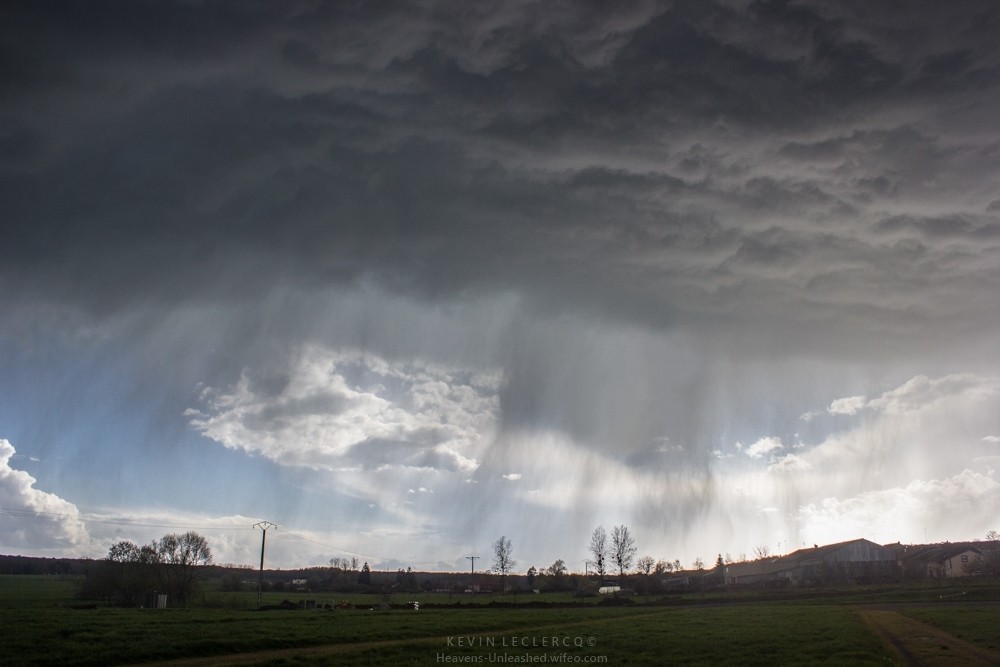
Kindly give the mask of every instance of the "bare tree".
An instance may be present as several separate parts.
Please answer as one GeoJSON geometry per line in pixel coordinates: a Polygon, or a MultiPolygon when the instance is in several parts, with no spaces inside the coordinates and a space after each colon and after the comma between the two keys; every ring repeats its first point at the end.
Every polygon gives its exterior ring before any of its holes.
{"type": "Polygon", "coordinates": [[[592,533],[589,551],[592,556],[592,563],[598,575],[602,577],[606,574],[609,555],[609,550],[607,534],[605,530],[602,526],[598,526],[592,533]]]}
{"type": "Polygon", "coordinates": [[[339,581],[342,585],[348,583],[356,579],[354,574],[357,570],[359,561],[357,557],[348,558],[347,556],[335,556],[328,561],[331,568],[330,577],[331,583],[335,584],[339,581]]]}
{"type": "Polygon", "coordinates": [[[186,605],[195,583],[199,567],[211,564],[212,555],[206,539],[195,532],[191,531],[183,534],[168,534],[161,538],[157,544],[158,559],[163,566],[161,570],[164,582],[169,591],[178,598],[181,603],[186,605]]]}
{"type": "Polygon", "coordinates": [[[110,597],[117,593],[122,604],[129,606],[140,604],[143,595],[150,592],[155,588],[156,574],[156,566],[160,560],[158,553],[152,546],[139,546],[128,540],[123,540],[110,547],[103,569],[99,574],[102,579],[99,584],[102,593],[107,593],[110,597]]]}
{"type": "Polygon", "coordinates": [[[701,557],[696,557],[692,564],[694,570],[704,570],[704,562],[701,557]]]}
{"type": "Polygon", "coordinates": [[[512,545],[510,540],[506,536],[502,536],[493,543],[494,562],[493,567],[494,571],[501,575],[504,590],[506,590],[506,576],[513,570],[517,563],[512,556],[512,545]]]}
{"type": "Polygon", "coordinates": [[[659,560],[655,562],[653,573],[656,575],[662,575],[673,571],[674,567],[672,562],[665,560],[659,560]]]}
{"type": "Polygon", "coordinates": [[[545,574],[555,577],[560,577],[568,572],[565,563],[562,559],[558,559],[546,569],[545,574]]]}
{"type": "Polygon", "coordinates": [[[995,530],[991,530],[986,533],[985,539],[989,541],[1000,541],[1000,533],[995,530]]]}
{"type": "Polygon", "coordinates": [[[761,560],[765,559],[769,557],[771,553],[770,549],[767,545],[755,546],[753,550],[755,560],[761,560]]]}
{"type": "Polygon", "coordinates": [[[119,563],[137,562],[140,549],[136,544],[128,540],[123,540],[110,547],[107,558],[108,561],[119,563]]]}
{"type": "Polygon", "coordinates": [[[547,576],[546,586],[555,590],[562,590],[566,578],[567,570],[565,563],[562,559],[558,559],[541,573],[547,576]]]}
{"type": "Polygon", "coordinates": [[[626,570],[630,569],[634,560],[637,549],[635,541],[628,528],[622,524],[613,528],[611,539],[611,553],[612,561],[618,569],[620,576],[624,576],[626,570]]]}
{"type": "Polygon", "coordinates": [[[641,574],[648,575],[652,573],[656,563],[655,559],[651,556],[646,555],[638,559],[637,564],[637,572],[641,574]]]}

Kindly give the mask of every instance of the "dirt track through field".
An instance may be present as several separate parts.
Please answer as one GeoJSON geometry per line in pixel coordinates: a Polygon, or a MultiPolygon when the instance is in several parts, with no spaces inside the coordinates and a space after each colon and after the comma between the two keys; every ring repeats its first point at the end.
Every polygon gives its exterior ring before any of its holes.
{"type": "Polygon", "coordinates": [[[983,666],[1000,666],[1000,654],[981,648],[930,625],[905,616],[895,611],[881,610],[859,610],[858,614],[873,633],[880,637],[886,647],[896,658],[899,664],[906,667],[983,666]]]}

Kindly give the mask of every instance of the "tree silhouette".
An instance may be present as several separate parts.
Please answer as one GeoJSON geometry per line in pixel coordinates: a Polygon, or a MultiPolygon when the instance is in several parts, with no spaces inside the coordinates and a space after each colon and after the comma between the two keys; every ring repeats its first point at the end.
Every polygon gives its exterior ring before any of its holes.
{"type": "Polygon", "coordinates": [[[637,549],[634,538],[627,527],[623,525],[613,527],[611,542],[611,553],[612,561],[618,569],[620,576],[624,576],[626,571],[631,568],[637,549]]]}
{"type": "Polygon", "coordinates": [[[516,565],[516,561],[512,556],[513,551],[511,541],[506,536],[502,536],[492,544],[493,548],[494,558],[493,568],[501,577],[503,590],[506,590],[506,576],[513,570],[516,565]]]}
{"type": "Polygon", "coordinates": [[[170,594],[174,595],[185,607],[192,591],[197,577],[198,567],[211,564],[212,555],[206,539],[195,532],[191,531],[183,534],[168,534],[160,539],[157,546],[159,556],[161,580],[170,594]]]}
{"type": "Polygon", "coordinates": [[[609,553],[607,533],[602,526],[598,526],[592,534],[589,549],[593,559],[592,561],[597,573],[601,577],[605,577],[609,553]]]}
{"type": "Polygon", "coordinates": [[[652,556],[647,555],[638,559],[636,569],[640,574],[649,575],[653,572],[656,562],[652,556]]]}

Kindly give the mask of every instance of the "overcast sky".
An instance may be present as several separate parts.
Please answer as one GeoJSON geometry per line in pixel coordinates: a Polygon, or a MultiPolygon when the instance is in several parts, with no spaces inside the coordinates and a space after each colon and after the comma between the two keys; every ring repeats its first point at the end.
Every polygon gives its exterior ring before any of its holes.
{"type": "Polygon", "coordinates": [[[864,537],[881,543],[974,539],[1000,527],[1000,121],[1000,7],[988,0],[939,3],[789,2],[140,2],[7,2],[0,16],[0,553],[103,556],[113,542],[193,529],[207,536],[219,562],[255,563],[261,541],[251,524],[268,519],[268,564],[293,568],[353,554],[379,568],[460,569],[490,566],[492,541],[509,536],[521,571],[560,559],[581,572],[593,528],[629,525],[642,555],[690,562],[864,537]]]}

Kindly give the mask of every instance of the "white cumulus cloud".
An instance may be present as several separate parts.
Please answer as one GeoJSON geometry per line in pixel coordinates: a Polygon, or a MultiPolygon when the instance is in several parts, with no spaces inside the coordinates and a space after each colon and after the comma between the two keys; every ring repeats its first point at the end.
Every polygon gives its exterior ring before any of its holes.
{"type": "Polygon", "coordinates": [[[752,458],[760,458],[770,453],[783,448],[784,446],[779,437],[767,436],[769,437],[760,438],[746,449],[746,454],[752,458]]]}
{"type": "Polygon", "coordinates": [[[228,447],[264,456],[281,464],[331,470],[370,470],[402,467],[471,472],[478,468],[477,452],[493,429],[499,410],[496,379],[485,374],[444,368],[421,362],[391,362],[373,355],[331,351],[316,347],[306,350],[286,372],[272,377],[247,370],[235,387],[203,390],[203,408],[186,412],[194,429],[228,447]]]}
{"type": "Polygon", "coordinates": [[[799,508],[802,536],[814,542],[830,542],[864,536],[883,542],[896,541],[924,541],[926,529],[933,532],[925,539],[939,539],[956,535],[981,535],[991,528],[995,510],[1000,504],[1000,484],[991,473],[985,474],[966,469],[959,473],[942,479],[917,479],[903,486],[864,492],[848,498],[829,497],[817,503],[811,503],[799,508]]]}
{"type": "Polygon", "coordinates": [[[0,504],[4,515],[0,523],[0,543],[6,548],[16,549],[23,553],[44,553],[49,550],[69,551],[79,553],[90,550],[91,540],[79,511],[75,505],[54,494],[35,488],[36,479],[26,472],[12,468],[10,462],[16,451],[13,445],[6,439],[0,439],[0,504]]]}
{"type": "Polygon", "coordinates": [[[768,467],[768,471],[779,472],[792,472],[808,470],[812,467],[807,461],[800,457],[793,454],[789,454],[777,460],[768,467]]]}
{"type": "Polygon", "coordinates": [[[891,415],[903,415],[957,400],[965,402],[975,402],[994,397],[1000,394],[1000,378],[992,377],[988,378],[966,373],[932,378],[922,375],[916,376],[899,387],[884,394],[868,403],[868,407],[873,407],[891,415]]]}
{"type": "Polygon", "coordinates": [[[865,407],[866,399],[864,396],[854,396],[834,400],[828,408],[828,413],[835,415],[853,415],[865,407]]]}

